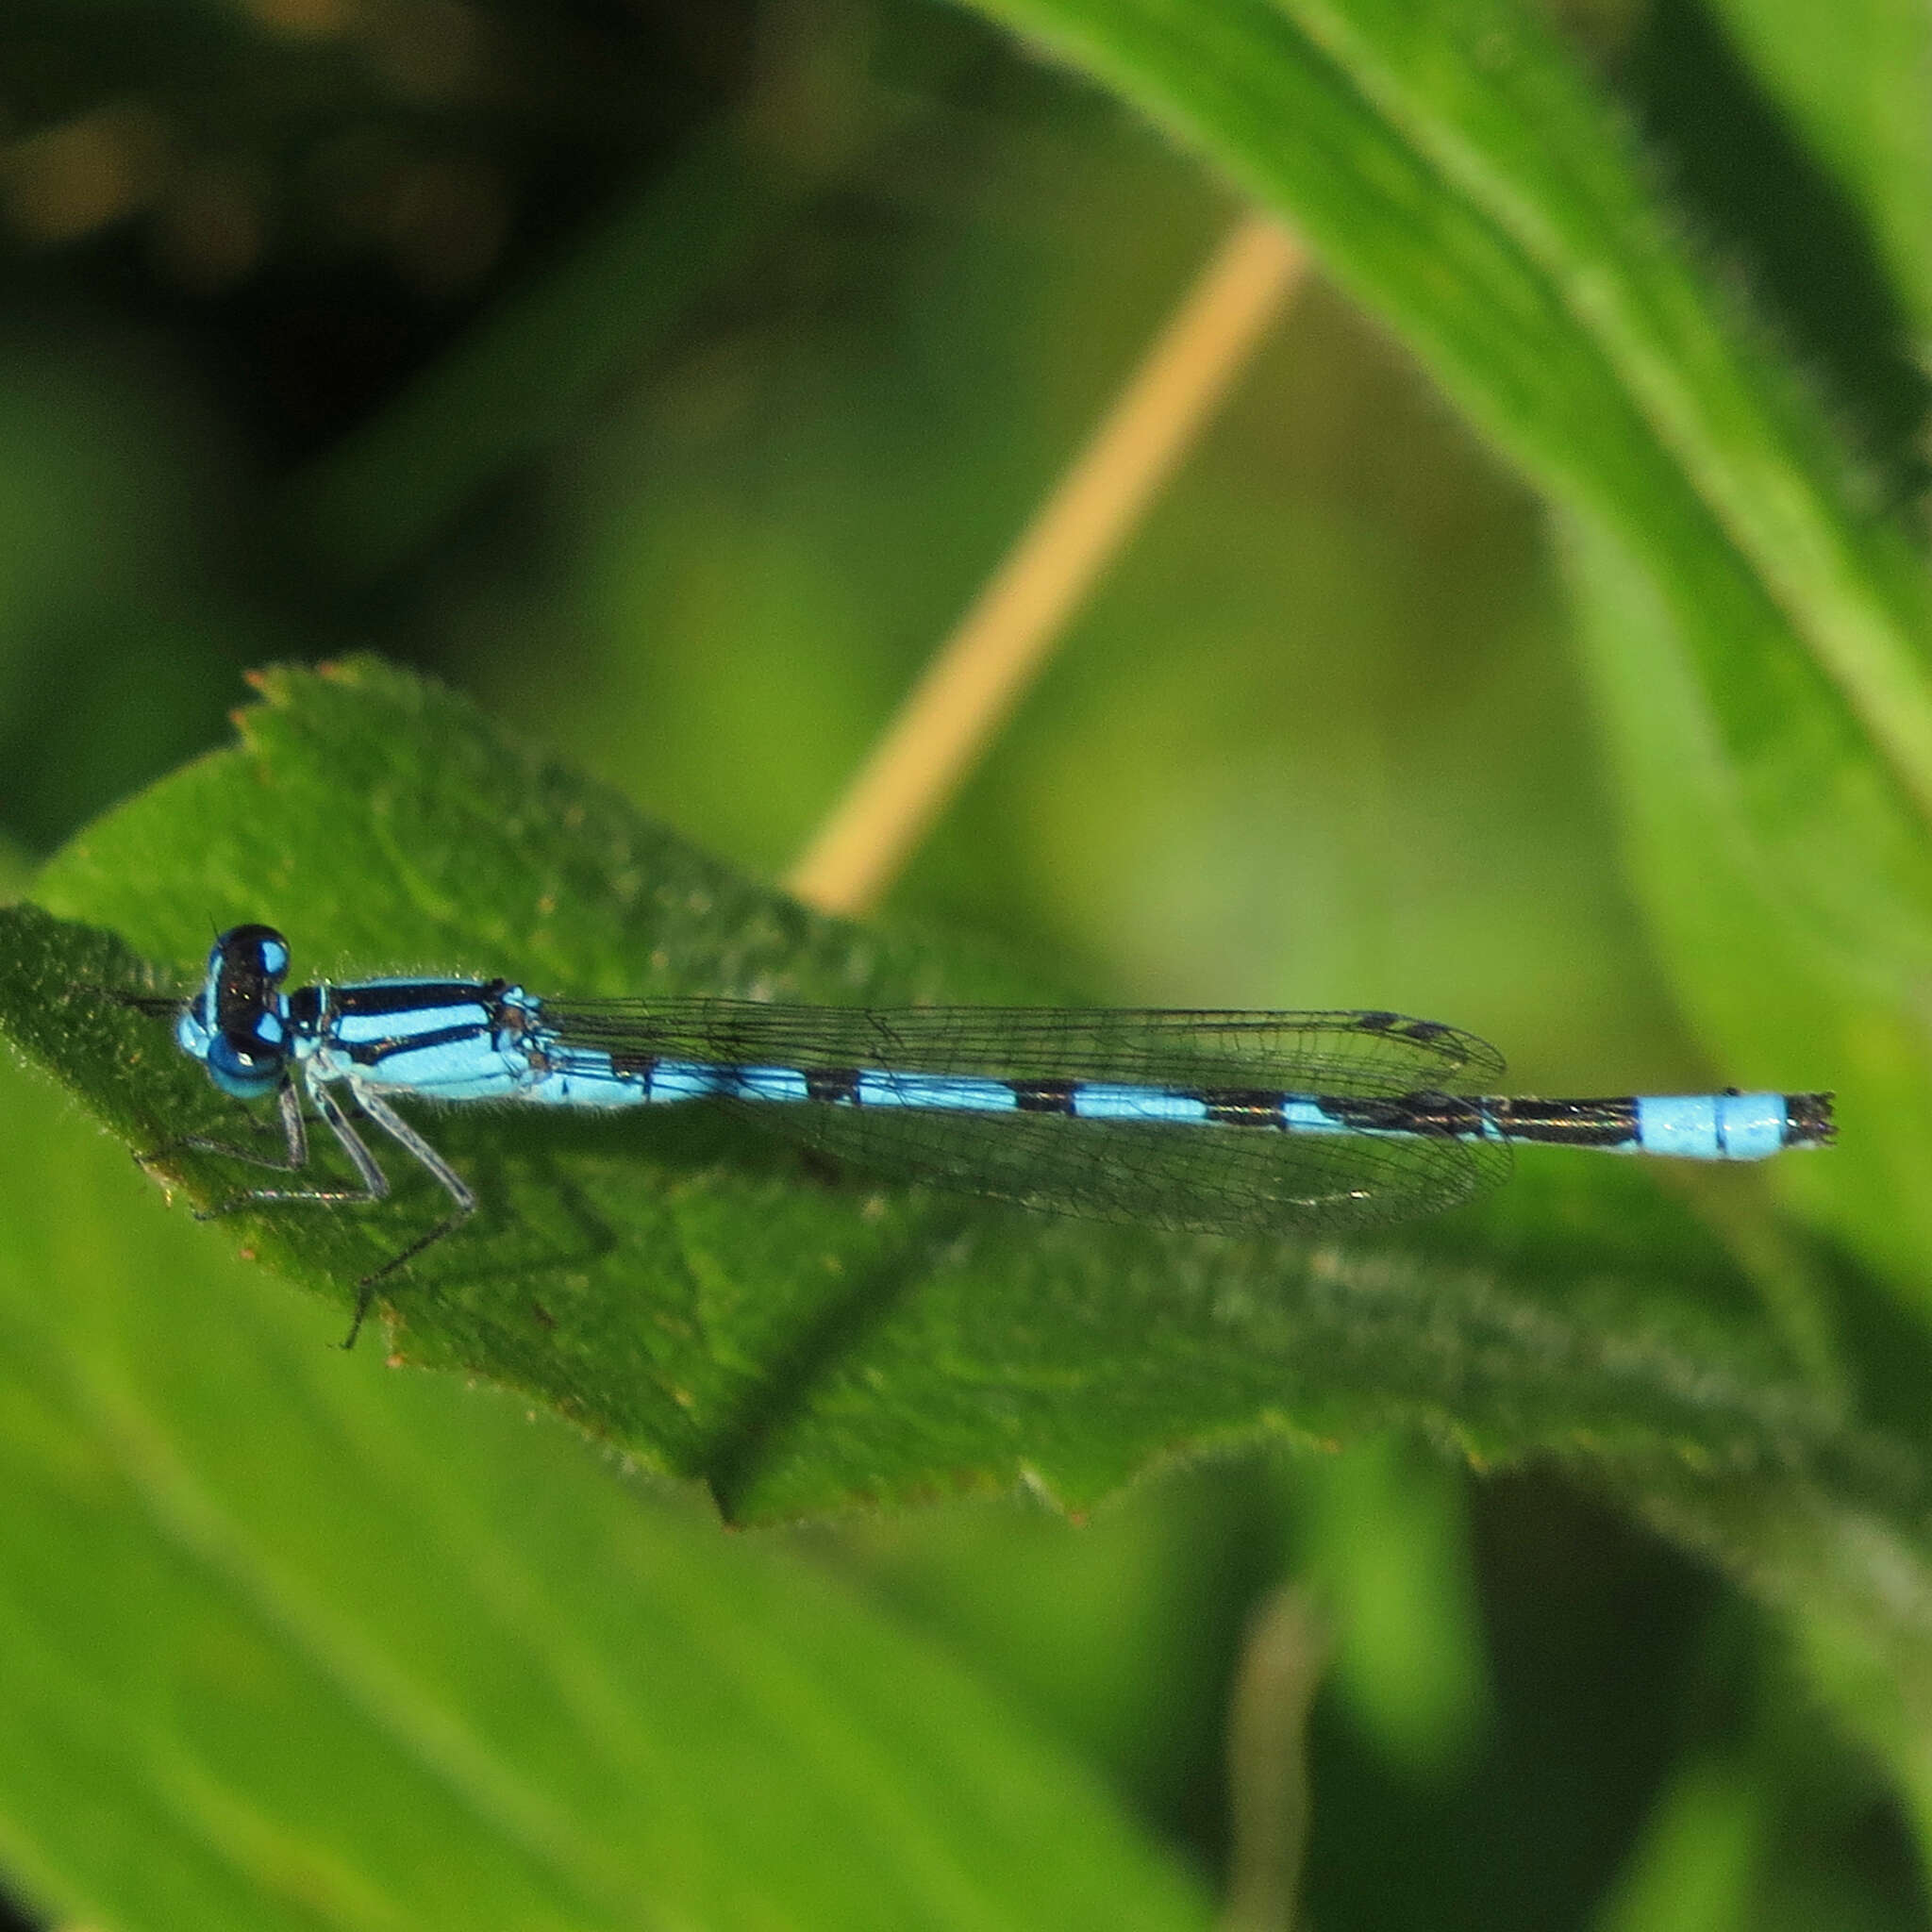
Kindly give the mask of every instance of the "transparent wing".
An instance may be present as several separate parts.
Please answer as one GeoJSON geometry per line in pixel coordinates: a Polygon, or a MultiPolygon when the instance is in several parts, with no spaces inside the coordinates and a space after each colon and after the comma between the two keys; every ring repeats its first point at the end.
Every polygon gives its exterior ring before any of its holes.
{"type": "Polygon", "coordinates": [[[1261,1128],[1168,1126],[1027,1114],[987,1116],[891,1108],[745,1105],[738,1109],[762,1128],[796,1139],[871,1172],[1034,1208],[1153,1226],[1234,1233],[1277,1233],[1374,1225],[1432,1214],[1506,1178],[1511,1166],[1507,1144],[1449,1137],[1387,1138],[1292,1134],[1261,1128]]]}
{"type": "MultiPolygon", "coordinates": [[[[725,1102],[750,1122],[874,1173],[1030,1208],[1148,1225],[1237,1233],[1272,1233],[1372,1225],[1437,1212],[1506,1177],[1511,1161],[1507,1146],[1453,1136],[1303,1135],[1264,1128],[1082,1120],[1057,1113],[971,1114],[901,1108],[725,1102]]],[[[713,1000],[655,1006],[545,1004],[568,1042],[613,1052],[735,1064],[978,1074],[1003,1078],[1108,1079],[1170,1086],[1251,1088],[1374,1100],[1497,1079],[1503,1069],[1491,1048],[1457,1030],[1380,1014],[1312,1014],[923,1008],[894,1010],[792,1008],[713,1000]]]]}
{"type": "Polygon", "coordinates": [[[1488,1043],[1455,1027],[1384,1012],[1284,1012],[924,1007],[898,1008],[792,1007],[711,998],[654,1003],[543,1001],[543,1013],[569,1041],[606,1049],[724,1063],[974,1074],[996,1077],[1123,1080],[1171,1086],[1234,1086],[1358,1098],[1391,1098],[1413,1092],[1493,1091],[1503,1074],[1503,1060],[1488,1043]]]}

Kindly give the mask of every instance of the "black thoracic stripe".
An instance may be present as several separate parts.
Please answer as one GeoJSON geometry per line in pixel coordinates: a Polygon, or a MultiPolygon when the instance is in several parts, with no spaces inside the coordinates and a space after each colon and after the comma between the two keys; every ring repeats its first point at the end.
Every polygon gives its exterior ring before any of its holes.
{"type": "Polygon", "coordinates": [[[321,988],[311,985],[297,989],[289,998],[289,1008],[291,1021],[298,1030],[312,1030],[320,1024],[322,1014],[321,988]]]}
{"type": "Polygon", "coordinates": [[[429,1032],[375,1041],[341,1043],[351,1060],[358,1065],[375,1065],[392,1055],[441,1046],[476,1038],[485,1030],[474,1024],[450,1026],[429,1032]]]}
{"type": "Polygon", "coordinates": [[[647,1053],[612,1050],[608,1056],[611,1072],[618,1075],[647,1080],[659,1063],[661,1056],[647,1053]]]}
{"type": "Polygon", "coordinates": [[[1227,1089],[1202,1090],[1198,1096],[1205,1105],[1210,1124],[1225,1126],[1279,1127],[1282,1124],[1281,1107],[1284,1096],[1280,1091],[1227,1089]]]}
{"type": "Polygon", "coordinates": [[[1632,1096],[1585,1100],[1491,1099],[1482,1104],[1487,1114],[1508,1139],[1567,1145],[1610,1147],[1627,1144],[1635,1140],[1639,1127],[1638,1101],[1632,1096]]]}
{"type": "Polygon", "coordinates": [[[1005,1082],[1013,1093],[1018,1110],[1032,1113],[1069,1115],[1073,1114],[1077,1083],[1069,1079],[1039,1078],[1005,1082]]]}
{"type": "Polygon", "coordinates": [[[498,980],[487,983],[456,981],[433,983],[411,983],[394,986],[374,985],[332,989],[331,997],[336,1012],[368,1017],[438,1007],[475,1006],[493,1007],[508,983],[498,980]]]}
{"type": "Polygon", "coordinates": [[[809,1101],[824,1104],[847,1104],[857,1102],[860,1071],[856,1068],[814,1068],[803,1070],[809,1101]]]}

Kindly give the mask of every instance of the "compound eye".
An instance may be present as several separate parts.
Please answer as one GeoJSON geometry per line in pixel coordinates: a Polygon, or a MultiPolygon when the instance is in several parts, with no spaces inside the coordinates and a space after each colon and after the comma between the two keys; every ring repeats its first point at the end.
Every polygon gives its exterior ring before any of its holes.
{"type": "Polygon", "coordinates": [[[291,956],[287,941],[278,931],[266,925],[250,924],[228,929],[218,938],[211,956],[211,966],[249,975],[273,984],[283,978],[289,970],[291,956]]]}
{"type": "MultiPolygon", "coordinates": [[[[225,1032],[216,1034],[208,1047],[206,1061],[210,1075],[222,1090],[241,1098],[253,1098],[275,1091],[284,1076],[285,1058],[279,1044],[261,1038],[240,1038],[225,1032]]],[[[279,1023],[264,1015],[280,1034],[279,1023]]]]}

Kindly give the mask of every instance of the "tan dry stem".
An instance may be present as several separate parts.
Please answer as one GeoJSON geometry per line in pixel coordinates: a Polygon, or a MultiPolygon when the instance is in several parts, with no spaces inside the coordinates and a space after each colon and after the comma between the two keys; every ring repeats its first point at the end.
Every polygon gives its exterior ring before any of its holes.
{"type": "Polygon", "coordinates": [[[1156,492],[1191,443],[1302,276],[1306,252],[1274,219],[1252,213],[1235,224],[1098,428],[941,647],[785,883],[794,895],[824,911],[856,916],[873,908],[959,786],[1106,566],[1130,537],[1156,492]]]}
{"type": "Polygon", "coordinates": [[[1251,1621],[1230,1702],[1228,1732],[1231,1843],[1229,1886],[1219,1932],[1294,1932],[1311,1805],[1307,1734],[1310,1707],[1329,1659],[1332,1641],[1321,1618],[1304,1593],[1285,1585],[1262,1602],[1251,1621]]]}

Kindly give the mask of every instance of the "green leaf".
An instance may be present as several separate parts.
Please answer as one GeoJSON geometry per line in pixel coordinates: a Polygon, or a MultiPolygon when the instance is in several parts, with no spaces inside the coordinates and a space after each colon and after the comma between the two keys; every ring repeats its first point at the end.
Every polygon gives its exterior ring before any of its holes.
{"type": "Polygon", "coordinates": [[[375,1350],[346,1357],[327,1344],[335,1329],[266,1276],[221,1257],[185,1218],[161,1215],[123,1152],[15,1067],[0,1068],[0,1844],[10,1885],[58,1924],[225,1929],[717,1926],[1187,1928],[1208,1922],[1198,1885],[1126,1822],[1088,1764],[1031,1731],[955,1662],[758,1537],[722,1539],[709,1517],[648,1491],[558,1424],[441,1378],[387,1374],[375,1350]]]}
{"type": "MultiPolygon", "coordinates": [[[[533,1395],[661,1469],[706,1479],[735,1515],[792,1514],[961,1484],[1032,1482],[1083,1506],[1172,1446],[1274,1424],[1323,1437],[1418,1419],[1491,1458],[1554,1449],[1726,1469],[1824,1470],[1868,1501],[1896,1500],[1917,1473],[1844,1425],[1817,1352],[1789,1356],[1765,1339],[1756,1298],[1712,1237],[1632,1166],[1582,1159],[1531,1162],[1491,1210],[1436,1224],[1428,1247],[1186,1237],[969,1208],[824,1173],[736,1124],[691,1116],[585,1121],[454,1109],[429,1125],[485,1203],[476,1218],[385,1287],[395,1357],[482,1376],[533,1395]]],[[[274,673],[236,750],[204,758],[88,831],[42,875],[41,904],[117,926],[180,984],[193,974],[210,925],[263,918],[291,934],[302,967],[332,976],[417,967],[500,972],[533,987],[598,994],[700,990],[852,1002],[970,995],[991,983],[985,969],[950,972],[936,952],[818,918],[703,857],[600,790],[506,743],[459,700],[368,660],[325,674],[274,673]]],[[[233,1136],[237,1113],[152,1020],[85,990],[128,979],[106,941],[25,908],[9,917],[0,1024],[143,1151],[193,1132],[233,1136]]],[[[235,1213],[205,1239],[236,1240],[346,1307],[356,1280],[441,1211],[435,1186],[396,1160],[396,1200],[364,1212],[283,1208],[235,1213]]],[[[175,1152],[154,1163],[206,1204],[237,1187],[233,1161],[175,1152]]]]}
{"type": "MultiPolygon", "coordinates": [[[[1493,1205],[1377,1245],[1186,1238],[966,1208],[820,1173],[726,1123],[591,1121],[449,1110],[428,1126],[479,1190],[484,1211],[391,1285],[391,1360],[451,1368],[534,1397],[656,1468],[703,1478],[738,1518],[790,1516],[955,1488],[1028,1483],[1084,1506],[1163,1454],[1270,1430],[1322,1441],[1415,1424],[1489,1462],[1554,1456],[1887,1669],[1888,1692],[1867,1701],[1874,1729],[1924,1710],[1924,1453],[1851,1419],[1807,1293],[1763,1303],[1703,1220],[1632,1162],[1530,1159],[1493,1205]]],[[[119,925],[161,969],[151,976],[117,939],[27,906],[0,915],[0,1028],[140,1150],[187,1131],[235,1132],[235,1113],[152,1019],[98,991],[191,976],[210,925],[255,916],[279,923],[318,973],[463,967],[589,992],[716,990],[855,1000],[1013,991],[985,966],[949,965],[934,948],[820,920],[696,853],[601,790],[505,741],[461,701],[370,660],[265,675],[240,748],[205,758],[89,830],[42,874],[42,904],[119,925]]],[[[347,1307],[358,1274],[440,1211],[433,1187],[398,1168],[398,1198],[363,1214],[283,1208],[192,1230],[153,1204],[105,1216],[47,1186],[48,1227],[112,1254],[234,1242],[347,1307]]],[[[88,1290],[46,1291],[60,1272],[29,1257],[16,1274],[35,1321],[79,1323],[61,1377],[29,1368],[23,1390],[141,1371],[190,1378],[217,1439],[232,1423],[205,1382],[237,1347],[195,1303],[192,1270],[131,1271],[149,1327],[100,1370],[88,1290]],[[179,1357],[152,1338],[187,1324],[179,1357]]],[[[369,1373],[359,1358],[317,1352],[295,1385],[238,1372],[230,1396],[270,1438],[369,1373]]],[[[233,1168],[210,1157],[158,1161],[196,1201],[226,1194],[233,1168]]],[[[190,1486],[174,1502],[198,1561],[222,1566],[251,1539],[205,1541],[190,1486]]],[[[143,1423],[123,1458],[176,1494],[171,1464],[143,1423]]],[[[261,1818],[213,1816],[272,1863],[274,1803],[261,1818]]],[[[1750,1174],[1706,1206],[1764,1228],[1750,1174]]],[[[43,1457],[89,1436],[51,1415],[25,1429],[43,1457]]],[[[74,1753],[83,1729],[70,1708],[46,1715],[50,1753],[74,1753]]],[[[37,1683],[51,1670],[43,1634],[19,1647],[37,1683]]],[[[246,1461],[294,1456],[240,1432],[246,1461]]]]}
{"type": "Polygon", "coordinates": [[[1771,1827],[1760,1784],[1742,1776],[1733,1767],[1695,1763],[1679,1773],[1664,1795],[1638,1850],[1596,1923],[1597,1932],[1715,1932],[1722,1927],[1744,1927],[1753,1923],[1754,1882],[1758,1877],[1771,1827]]]}

